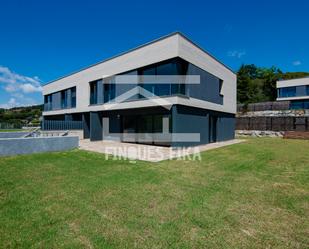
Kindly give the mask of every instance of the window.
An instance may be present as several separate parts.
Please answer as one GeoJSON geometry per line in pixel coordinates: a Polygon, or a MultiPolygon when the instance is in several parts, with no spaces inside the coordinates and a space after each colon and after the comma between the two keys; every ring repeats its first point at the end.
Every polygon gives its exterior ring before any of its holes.
{"type": "Polygon", "coordinates": [[[306,86],[306,95],[309,96],[309,86],[306,86]]]}
{"type": "Polygon", "coordinates": [[[103,89],[104,95],[104,103],[108,102],[114,99],[115,97],[115,88],[114,77],[109,77],[111,78],[104,79],[103,89]]]}
{"type": "Polygon", "coordinates": [[[282,88],[279,88],[279,96],[280,98],[285,97],[295,97],[296,95],[296,87],[286,87],[282,88]]]}
{"type": "MultiPolygon", "coordinates": [[[[185,69],[188,68],[183,65],[187,63],[186,62],[178,59],[174,59],[170,61],[158,64],[139,70],[139,75],[151,76],[178,75],[185,75],[186,73],[185,69]]],[[[149,81],[143,84],[143,77],[142,79],[141,86],[148,91],[158,96],[168,96],[176,94],[185,94],[185,84],[168,84],[171,82],[161,83],[163,84],[157,83],[150,84],[149,81]]]]}
{"type": "Polygon", "coordinates": [[[68,90],[63,90],[65,91],[61,91],[61,108],[64,109],[68,107],[68,90]]]}
{"type": "Polygon", "coordinates": [[[89,83],[90,85],[90,105],[95,104],[97,104],[97,81],[94,81],[89,83]]]}
{"type": "Polygon", "coordinates": [[[44,110],[47,111],[52,110],[52,94],[48,94],[50,95],[45,95],[44,98],[44,110]]]}
{"type": "Polygon", "coordinates": [[[71,88],[71,107],[74,108],[76,107],[76,87],[72,87],[74,88],[71,88]]]}

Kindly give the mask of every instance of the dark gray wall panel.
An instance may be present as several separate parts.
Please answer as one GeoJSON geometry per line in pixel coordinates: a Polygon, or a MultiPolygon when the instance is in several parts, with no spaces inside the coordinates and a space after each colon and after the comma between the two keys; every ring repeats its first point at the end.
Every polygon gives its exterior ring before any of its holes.
{"type": "Polygon", "coordinates": [[[172,107],[172,133],[200,133],[200,142],[172,142],[172,147],[187,146],[195,146],[201,144],[207,144],[209,141],[208,136],[208,118],[207,114],[197,109],[193,113],[193,109],[181,106],[176,106],[176,105],[172,107]]]}
{"type": "Polygon", "coordinates": [[[83,114],[82,115],[83,127],[84,139],[86,139],[90,138],[90,113],[85,113],[83,114]]]}
{"type": "Polygon", "coordinates": [[[95,141],[102,140],[103,138],[103,133],[102,120],[102,116],[100,112],[90,112],[90,139],[91,141],[95,141]]]}
{"type": "Polygon", "coordinates": [[[219,104],[223,104],[223,98],[220,94],[220,79],[209,73],[199,68],[194,65],[189,63],[187,74],[190,75],[200,75],[200,84],[196,84],[186,85],[187,90],[187,94],[191,97],[211,102],[219,104]]]}
{"type": "Polygon", "coordinates": [[[235,119],[234,115],[226,115],[220,116],[219,114],[217,125],[217,129],[218,141],[223,141],[230,140],[235,138],[235,119]]]}
{"type": "Polygon", "coordinates": [[[232,114],[223,113],[195,108],[176,105],[172,107],[172,129],[173,133],[200,133],[200,142],[173,142],[172,146],[176,147],[183,146],[194,146],[209,143],[209,116],[212,115],[218,117],[217,124],[217,141],[224,141],[234,139],[235,123],[235,116],[232,114]]]}

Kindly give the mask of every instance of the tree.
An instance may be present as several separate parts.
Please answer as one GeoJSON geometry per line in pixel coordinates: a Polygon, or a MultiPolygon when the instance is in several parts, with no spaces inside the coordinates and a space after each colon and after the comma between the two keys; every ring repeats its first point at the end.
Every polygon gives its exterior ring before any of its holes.
{"type": "Polygon", "coordinates": [[[309,73],[302,72],[284,73],[281,70],[274,66],[270,68],[264,68],[258,67],[253,64],[247,65],[241,65],[241,66],[237,73],[237,99],[238,103],[244,104],[276,100],[277,95],[276,82],[281,79],[288,79],[299,78],[309,76],[309,73]]]}

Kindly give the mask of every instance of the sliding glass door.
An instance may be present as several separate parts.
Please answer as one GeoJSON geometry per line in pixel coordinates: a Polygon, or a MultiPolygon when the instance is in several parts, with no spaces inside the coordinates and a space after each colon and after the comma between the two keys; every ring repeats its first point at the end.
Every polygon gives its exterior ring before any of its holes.
{"type": "MultiPolygon", "coordinates": [[[[163,136],[164,124],[164,119],[170,120],[170,115],[162,115],[156,114],[158,115],[131,115],[123,116],[123,142],[131,142],[143,144],[169,146],[171,142],[165,141],[160,141],[159,137],[161,140],[163,136]]],[[[164,132],[167,133],[169,132],[169,124],[167,121],[166,126],[168,126],[164,132]]]]}

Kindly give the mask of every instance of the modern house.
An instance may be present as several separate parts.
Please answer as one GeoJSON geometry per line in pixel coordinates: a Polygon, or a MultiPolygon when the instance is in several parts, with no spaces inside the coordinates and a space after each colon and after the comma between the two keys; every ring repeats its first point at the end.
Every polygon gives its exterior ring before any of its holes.
{"type": "Polygon", "coordinates": [[[236,99],[236,77],[235,73],[181,33],[176,32],[76,72],[51,82],[43,86],[44,104],[43,117],[45,121],[60,120],[69,122],[82,121],[84,133],[84,138],[88,138],[92,141],[110,139],[125,142],[141,143],[170,146],[189,146],[233,139],[235,127],[236,99]],[[153,77],[150,81],[148,76],[153,77]]]}
{"type": "Polygon", "coordinates": [[[303,78],[287,80],[283,80],[277,81],[277,101],[281,101],[286,100],[290,101],[290,109],[309,109],[309,77],[305,78],[303,78]]]}

